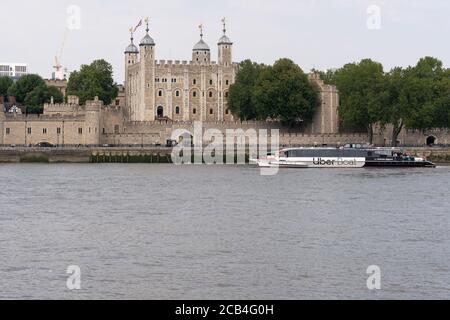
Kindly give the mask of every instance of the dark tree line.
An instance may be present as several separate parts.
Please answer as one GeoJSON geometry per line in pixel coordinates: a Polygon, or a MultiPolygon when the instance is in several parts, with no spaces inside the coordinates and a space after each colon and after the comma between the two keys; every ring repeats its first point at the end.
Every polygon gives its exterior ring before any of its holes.
{"type": "Polygon", "coordinates": [[[450,69],[444,68],[440,60],[430,57],[421,58],[416,65],[405,68],[397,67],[385,73],[382,65],[369,59],[362,60],[358,63],[347,64],[339,70],[323,72],[322,76],[328,83],[335,84],[340,92],[340,118],[348,125],[365,126],[372,140],[374,126],[378,124],[384,127],[390,124],[393,147],[397,145],[399,135],[404,128],[424,130],[432,128],[450,128],[450,69]]]}
{"type": "Polygon", "coordinates": [[[239,66],[235,84],[231,86],[228,99],[230,111],[236,116],[243,120],[263,120],[274,119],[279,120],[287,125],[291,126],[301,122],[307,122],[312,120],[316,108],[320,102],[318,89],[311,83],[306,75],[299,66],[289,59],[280,59],[272,66],[258,64],[249,60],[243,61],[239,66]]]}

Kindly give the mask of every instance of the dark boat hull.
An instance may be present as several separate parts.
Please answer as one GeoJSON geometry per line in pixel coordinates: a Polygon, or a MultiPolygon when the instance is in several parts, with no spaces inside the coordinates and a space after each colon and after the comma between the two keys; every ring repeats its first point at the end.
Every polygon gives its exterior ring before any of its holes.
{"type": "Polygon", "coordinates": [[[367,160],[366,163],[365,167],[394,168],[434,168],[437,166],[433,163],[428,161],[396,161],[388,160],[390,161],[371,160],[367,160]]]}

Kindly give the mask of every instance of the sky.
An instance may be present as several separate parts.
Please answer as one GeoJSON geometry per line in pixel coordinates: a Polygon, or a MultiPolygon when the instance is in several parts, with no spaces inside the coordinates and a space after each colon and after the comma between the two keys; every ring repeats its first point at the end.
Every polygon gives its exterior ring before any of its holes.
{"type": "MultiPolygon", "coordinates": [[[[198,24],[204,24],[205,41],[211,46],[213,60],[217,61],[217,43],[222,34],[221,17],[227,18],[227,34],[234,43],[234,61],[239,62],[247,58],[262,63],[271,64],[280,58],[291,58],[304,70],[338,68],[348,63],[370,58],[382,63],[387,71],[393,67],[414,65],[423,56],[433,56],[441,59],[446,67],[450,67],[450,1],[446,0],[225,0],[121,0],[0,0],[2,11],[0,53],[0,62],[28,63],[30,72],[49,78],[53,70],[54,56],[61,54],[62,64],[70,70],[77,70],[83,64],[87,64],[102,57],[113,65],[115,81],[122,84],[124,77],[124,50],[129,43],[129,29],[145,17],[150,17],[150,34],[155,39],[157,60],[190,60],[193,46],[199,39],[198,24]]],[[[145,26],[136,31],[135,43],[139,43],[145,32],[145,26]]]]}

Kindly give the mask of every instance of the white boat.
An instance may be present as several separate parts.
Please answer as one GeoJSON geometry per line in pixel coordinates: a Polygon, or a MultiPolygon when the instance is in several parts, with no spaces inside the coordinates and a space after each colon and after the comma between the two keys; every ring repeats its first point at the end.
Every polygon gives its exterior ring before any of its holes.
{"type": "Polygon", "coordinates": [[[406,156],[400,151],[394,149],[384,148],[367,148],[350,146],[342,148],[290,148],[281,150],[272,155],[258,159],[250,160],[259,166],[264,167],[291,168],[352,168],[375,167],[434,167],[434,164],[423,159],[406,156]]]}

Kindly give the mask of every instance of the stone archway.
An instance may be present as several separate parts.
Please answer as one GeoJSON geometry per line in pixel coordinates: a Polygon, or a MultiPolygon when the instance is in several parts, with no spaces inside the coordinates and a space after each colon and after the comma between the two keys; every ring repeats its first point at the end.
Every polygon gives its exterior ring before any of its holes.
{"type": "Polygon", "coordinates": [[[158,106],[157,109],[157,110],[156,114],[157,118],[163,118],[164,116],[164,108],[162,106],[158,106]]]}
{"type": "Polygon", "coordinates": [[[432,136],[428,136],[426,140],[426,145],[431,146],[436,144],[437,142],[437,138],[435,136],[431,135],[432,136]]]}

